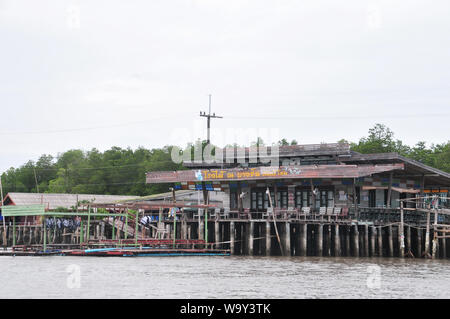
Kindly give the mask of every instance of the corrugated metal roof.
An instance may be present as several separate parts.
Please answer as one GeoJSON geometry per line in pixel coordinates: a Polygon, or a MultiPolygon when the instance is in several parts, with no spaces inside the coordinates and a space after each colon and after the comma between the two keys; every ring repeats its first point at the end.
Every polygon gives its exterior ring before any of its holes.
{"type": "Polygon", "coordinates": [[[356,178],[389,171],[404,169],[404,164],[400,163],[395,164],[375,165],[314,165],[294,166],[243,168],[208,170],[190,170],[172,171],[150,172],[146,174],[146,183],[194,182],[230,181],[243,180],[287,179],[324,178],[356,178]]]}
{"type": "Polygon", "coordinates": [[[69,209],[77,206],[77,201],[87,201],[97,203],[112,203],[117,201],[137,198],[137,196],[117,195],[82,194],[71,194],[49,193],[23,193],[11,192],[6,195],[3,203],[8,204],[8,197],[12,204],[19,205],[26,205],[45,204],[48,209],[55,209],[61,207],[69,209]]]}

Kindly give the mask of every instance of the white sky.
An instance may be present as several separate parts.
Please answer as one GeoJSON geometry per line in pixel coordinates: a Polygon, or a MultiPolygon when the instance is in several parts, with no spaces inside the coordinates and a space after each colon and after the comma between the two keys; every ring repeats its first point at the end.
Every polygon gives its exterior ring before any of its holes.
{"type": "Polygon", "coordinates": [[[450,99],[450,2],[444,1],[284,0],[265,1],[235,0],[166,0],[138,1],[60,0],[48,1],[0,0],[0,78],[1,136],[0,171],[21,165],[29,159],[35,160],[44,153],[53,155],[74,148],[104,150],[112,146],[149,148],[172,144],[183,145],[199,137],[206,138],[205,120],[199,117],[199,110],[208,111],[208,94],[212,94],[212,110],[225,118],[213,120],[212,143],[233,143],[233,129],[259,128],[302,143],[335,142],[342,138],[357,142],[377,122],[384,123],[395,132],[395,137],[411,145],[421,140],[439,144],[449,139],[450,99]]]}

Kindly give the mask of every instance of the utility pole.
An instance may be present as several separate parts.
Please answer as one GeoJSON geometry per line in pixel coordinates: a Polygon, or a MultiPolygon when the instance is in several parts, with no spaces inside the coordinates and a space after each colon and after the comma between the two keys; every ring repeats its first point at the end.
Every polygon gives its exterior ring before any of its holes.
{"type": "Polygon", "coordinates": [[[211,118],[224,118],[221,116],[216,116],[214,112],[211,116],[211,93],[209,96],[209,111],[207,115],[205,112],[200,111],[200,116],[202,117],[206,117],[207,119],[207,144],[210,144],[210,122],[211,118]]]}

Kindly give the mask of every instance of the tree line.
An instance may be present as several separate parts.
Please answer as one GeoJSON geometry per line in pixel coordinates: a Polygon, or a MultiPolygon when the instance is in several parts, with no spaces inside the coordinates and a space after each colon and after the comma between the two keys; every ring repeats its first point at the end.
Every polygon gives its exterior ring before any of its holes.
{"type": "MultiPolygon", "coordinates": [[[[185,169],[182,165],[173,162],[171,158],[172,145],[161,148],[148,149],[141,147],[136,149],[115,147],[102,152],[94,148],[88,151],[77,149],[67,151],[59,154],[55,157],[47,154],[42,155],[37,161],[30,161],[17,168],[12,167],[1,174],[4,195],[8,192],[31,192],[95,194],[137,195],[141,196],[169,191],[166,185],[145,184],[145,173],[150,171],[177,170],[185,169]]],[[[338,142],[343,143],[350,143],[351,150],[362,153],[374,153],[395,152],[446,172],[450,172],[450,141],[440,144],[434,144],[427,146],[425,142],[420,142],[413,146],[406,145],[401,141],[394,138],[394,133],[387,127],[381,124],[376,124],[368,133],[367,137],[363,137],[357,142],[350,142],[343,139],[338,142]]],[[[285,139],[278,141],[278,145],[298,145],[296,139],[289,142],[285,139]]],[[[252,145],[264,145],[264,141],[259,137],[252,145]]],[[[194,150],[194,144],[190,143],[186,149],[194,150]]],[[[205,146],[207,142],[198,140],[196,144],[200,143],[205,146]]]]}

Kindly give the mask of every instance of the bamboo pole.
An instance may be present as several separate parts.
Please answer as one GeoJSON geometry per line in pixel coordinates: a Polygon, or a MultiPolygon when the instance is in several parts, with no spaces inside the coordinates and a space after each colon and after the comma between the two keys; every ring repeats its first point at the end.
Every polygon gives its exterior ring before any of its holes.
{"type": "Polygon", "coordinates": [[[87,232],[86,236],[87,238],[87,242],[89,242],[90,238],[90,214],[91,212],[90,205],[88,205],[88,213],[87,228],[87,232]]]}
{"type": "Polygon", "coordinates": [[[277,238],[280,248],[280,250],[283,257],[284,255],[283,248],[281,242],[277,227],[276,222],[276,216],[274,210],[272,201],[269,188],[267,187],[266,193],[268,196],[270,205],[272,209],[273,220],[277,238]]]}
{"type": "Polygon", "coordinates": [[[43,244],[44,252],[46,251],[47,243],[46,229],[47,231],[46,224],[46,220],[45,216],[42,216],[43,221],[44,233],[43,240],[43,244]]]}
{"type": "Polygon", "coordinates": [[[438,250],[438,243],[437,232],[437,228],[438,218],[437,209],[434,209],[434,216],[433,235],[433,239],[432,254],[432,258],[434,259],[439,255],[438,250]]]}
{"type": "MultiPolygon", "coordinates": [[[[5,218],[2,214],[3,228],[3,244],[5,250],[7,246],[7,238],[6,223],[5,218]]],[[[3,199],[4,201],[3,194],[3,190],[2,186],[1,173],[0,176],[0,188],[1,204],[2,208],[3,206],[3,199]]]]}
{"type": "Polygon", "coordinates": [[[204,226],[205,230],[205,235],[204,233],[205,242],[208,243],[208,210],[206,207],[205,212],[205,222],[204,220],[205,228],[204,226]]]}
{"type": "Polygon", "coordinates": [[[115,240],[115,236],[116,238],[115,233],[115,216],[112,216],[112,240],[115,240]]]}
{"type": "Polygon", "coordinates": [[[16,218],[14,215],[13,220],[13,237],[12,246],[15,246],[16,244],[16,218]]]}
{"type": "Polygon", "coordinates": [[[404,214],[403,210],[404,206],[403,200],[400,204],[400,216],[399,235],[399,252],[400,256],[398,257],[403,258],[405,255],[405,251],[404,232],[404,214]]]}
{"type": "Polygon", "coordinates": [[[425,233],[425,250],[424,254],[425,258],[429,257],[430,241],[430,211],[428,211],[427,214],[426,235],[425,233]]]}
{"type": "MultiPolygon", "coordinates": [[[[135,244],[137,247],[138,239],[138,228],[139,209],[136,209],[136,213],[135,226],[135,244]]],[[[174,221],[174,226],[175,224],[175,219],[174,221]]],[[[176,234],[175,230],[174,233],[176,234]]],[[[175,239],[175,234],[174,237],[175,239]]]]}

